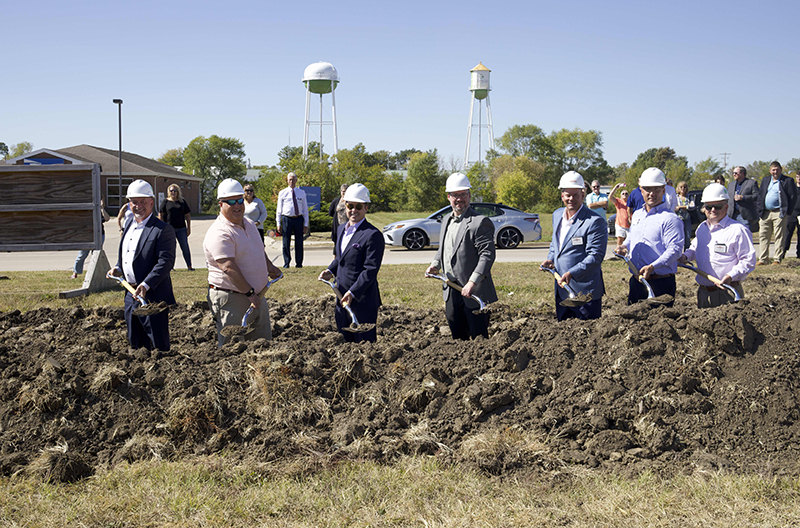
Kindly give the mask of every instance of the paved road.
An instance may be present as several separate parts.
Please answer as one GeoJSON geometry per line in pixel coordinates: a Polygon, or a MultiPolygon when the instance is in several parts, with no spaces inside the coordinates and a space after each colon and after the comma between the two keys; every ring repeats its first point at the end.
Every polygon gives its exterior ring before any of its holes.
{"type": "MultiPolygon", "coordinates": [[[[24,252],[0,253],[0,271],[16,271],[71,270],[78,251],[24,252]]],[[[304,265],[313,266],[327,266],[332,260],[332,244],[329,238],[321,234],[315,234],[306,241],[305,250],[304,265]]],[[[525,244],[515,250],[497,250],[496,262],[541,262],[546,259],[548,243],[525,244]]],[[[428,264],[433,258],[436,249],[430,248],[419,251],[409,251],[405,249],[387,246],[383,264],[428,264]]],[[[197,268],[205,268],[205,259],[202,249],[202,241],[209,227],[213,222],[214,218],[201,218],[192,220],[193,231],[189,239],[193,264],[197,268]]],[[[119,233],[112,221],[106,224],[107,235],[104,246],[108,259],[112,264],[116,262],[119,243],[119,233]]],[[[281,241],[268,238],[267,254],[277,266],[283,265],[281,241]]],[[[175,268],[180,269],[187,268],[178,247],[175,268]]],[[[608,245],[607,258],[612,255],[615,241],[612,237],[613,242],[608,245]]]]}

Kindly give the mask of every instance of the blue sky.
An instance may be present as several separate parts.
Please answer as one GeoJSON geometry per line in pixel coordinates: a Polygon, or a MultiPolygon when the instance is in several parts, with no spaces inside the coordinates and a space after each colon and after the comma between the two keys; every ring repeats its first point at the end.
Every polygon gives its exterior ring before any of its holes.
{"type": "MultiPolygon", "coordinates": [[[[301,80],[305,67],[322,60],[336,66],[341,82],[336,92],[339,148],[351,148],[361,141],[368,150],[437,149],[443,159],[463,159],[470,105],[469,70],[480,61],[491,69],[491,103],[495,137],[516,124],[535,124],[548,131],[569,127],[602,131],[605,157],[611,165],[633,161],[638,153],[652,147],[670,146],[692,163],[729,152],[728,165],[799,157],[800,44],[795,27],[800,11],[798,2],[541,2],[537,1],[457,2],[317,2],[195,1],[79,2],[48,1],[14,2],[4,8],[0,45],[6,56],[0,103],[0,142],[31,141],[35,148],[59,148],[83,143],[117,149],[117,108],[112,99],[123,98],[123,150],[151,157],[187,144],[198,135],[235,137],[243,141],[251,164],[275,164],[281,147],[302,145],[305,93],[301,80]]],[[[324,144],[332,146],[330,130],[324,130],[324,144]]]]}

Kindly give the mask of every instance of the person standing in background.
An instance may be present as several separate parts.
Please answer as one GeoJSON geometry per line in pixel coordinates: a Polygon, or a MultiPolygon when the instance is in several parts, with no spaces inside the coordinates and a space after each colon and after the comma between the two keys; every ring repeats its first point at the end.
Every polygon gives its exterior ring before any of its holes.
{"type": "Polygon", "coordinates": [[[684,181],[678,182],[677,191],[677,196],[678,204],[675,212],[682,221],[684,226],[684,250],[689,247],[691,240],[691,230],[692,226],[691,215],[691,211],[695,209],[695,204],[688,198],[688,184],[684,181]]]}
{"type": "Polygon", "coordinates": [[[262,246],[264,243],[264,226],[263,224],[268,215],[266,208],[262,200],[256,197],[254,193],[254,188],[252,184],[246,184],[244,187],[244,191],[245,207],[244,216],[252,221],[258,230],[262,241],[262,246]]]}
{"type": "Polygon", "coordinates": [[[611,200],[615,206],[616,210],[615,227],[615,235],[617,239],[617,246],[621,245],[628,235],[630,227],[630,220],[629,211],[627,205],[629,194],[627,190],[623,189],[620,194],[620,199],[612,197],[617,189],[625,187],[626,183],[622,182],[615,185],[612,189],[609,195],[611,200]]]}
{"type": "Polygon", "coordinates": [[[276,209],[276,222],[278,231],[283,237],[283,250],[284,268],[288,268],[291,262],[291,238],[294,234],[295,242],[295,267],[302,268],[303,261],[303,236],[309,232],[309,215],[306,194],[302,189],[296,188],[298,177],[293,171],[287,174],[288,186],[279,192],[276,209]]]}
{"type": "Polygon", "coordinates": [[[727,191],[729,196],[729,202],[728,215],[733,219],[749,227],[751,232],[757,229],[759,220],[757,204],[759,195],[759,187],[756,181],[746,177],[747,172],[745,167],[741,166],[736,166],[733,171],[733,180],[729,183],[727,191]]]}
{"type": "Polygon", "coordinates": [[[167,198],[161,205],[158,215],[159,219],[171,225],[175,231],[176,238],[182,252],[183,258],[189,271],[193,271],[191,259],[191,254],[188,242],[188,237],[191,233],[191,210],[187,203],[183,198],[178,184],[171,184],[168,188],[167,198]]]}
{"type": "MultiPolygon", "coordinates": [[[[784,253],[788,252],[790,247],[793,235],[796,228],[798,232],[798,242],[796,248],[796,257],[800,260],[800,228],[798,228],[798,216],[800,216],[800,198],[795,200],[795,205],[789,216],[787,223],[787,233],[784,244],[784,253]]],[[[800,197],[800,170],[797,170],[795,176],[795,184],[796,182],[798,196],[800,197]]]]}
{"type": "Polygon", "coordinates": [[[592,192],[586,196],[586,204],[592,212],[594,212],[606,219],[607,215],[608,199],[608,195],[600,191],[600,184],[598,180],[594,180],[591,184],[592,192]]]}
{"type": "Polygon", "coordinates": [[[334,254],[336,254],[336,250],[335,246],[337,237],[338,226],[347,222],[348,221],[347,212],[345,206],[344,195],[349,185],[343,184],[340,188],[340,196],[333,200],[330,205],[328,213],[332,218],[332,226],[331,239],[334,243],[334,254]]]}
{"type": "Polygon", "coordinates": [[[769,262],[771,237],[775,235],[775,253],[772,265],[779,265],[785,255],[784,242],[788,217],[794,209],[797,193],[797,187],[793,180],[782,174],[782,168],[779,162],[773,161],[770,165],[770,175],[764,177],[759,187],[759,198],[757,204],[760,221],[759,228],[759,257],[757,265],[764,265],[769,262]]]}

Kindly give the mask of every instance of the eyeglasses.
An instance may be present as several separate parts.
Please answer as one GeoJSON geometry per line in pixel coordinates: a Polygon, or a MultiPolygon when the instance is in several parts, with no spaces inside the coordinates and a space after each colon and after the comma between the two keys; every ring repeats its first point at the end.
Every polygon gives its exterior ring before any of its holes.
{"type": "Polygon", "coordinates": [[[172,189],[168,191],[171,193],[176,193],[179,191],[175,189],[172,189]]]}
{"type": "Polygon", "coordinates": [[[252,193],[255,191],[252,189],[245,189],[244,192],[247,193],[252,193]]]}
{"type": "Polygon", "coordinates": [[[238,198],[240,199],[235,199],[219,200],[223,203],[226,203],[231,206],[238,204],[242,204],[244,202],[244,198],[238,198]]]}
{"type": "Polygon", "coordinates": [[[652,194],[664,189],[665,188],[660,186],[656,187],[655,186],[653,187],[641,187],[642,190],[647,193],[652,194]]]}
{"type": "Polygon", "coordinates": [[[347,203],[346,206],[348,210],[356,209],[356,210],[360,211],[363,209],[364,205],[360,203],[347,203]]]}
{"type": "Polygon", "coordinates": [[[469,192],[460,192],[458,193],[448,193],[449,196],[453,199],[467,199],[469,196],[469,192]]]}
{"type": "Polygon", "coordinates": [[[708,210],[714,209],[715,210],[720,210],[728,204],[722,203],[718,203],[716,204],[704,204],[704,207],[708,210]]]}

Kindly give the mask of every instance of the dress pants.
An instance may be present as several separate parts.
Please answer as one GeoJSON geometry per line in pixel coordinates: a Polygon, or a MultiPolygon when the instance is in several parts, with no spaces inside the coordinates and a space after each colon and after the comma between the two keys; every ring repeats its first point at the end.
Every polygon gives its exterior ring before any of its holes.
{"type": "Polygon", "coordinates": [[[488,338],[489,313],[475,314],[472,311],[478,308],[477,303],[471,300],[470,304],[475,304],[474,308],[468,307],[463,296],[459,292],[451,292],[445,305],[446,318],[453,338],[456,339],[466,340],[473,339],[479,335],[488,338]]]}
{"type": "Polygon", "coordinates": [[[134,315],[133,311],[141,306],[140,302],[136,300],[130,292],[126,292],[124,303],[124,312],[127,325],[127,334],[129,342],[132,348],[136,349],[144,347],[150,350],[156,349],[164,351],[170,351],[170,340],[168,324],[169,323],[168,310],[153,315],[141,317],[134,315]]]}
{"type": "Polygon", "coordinates": [[[304,219],[302,215],[295,217],[281,216],[281,228],[283,240],[283,251],[284,267],[288,268],[291,262],[291,251],[290,253],[291,236],[294,235],[295,241],[295,265],[302,268],[303,260],[303,237],[304,219]]]}
{"type": "MultiPolygon", "coordinates": [[[[665,294],[673,297],[673,301],[663,305],[671,308],[674,303],[674,299],[676,292],[676,281],[675,274],[667,277],[656,279],[648,279],[647,281],[650,285],[655,296],[658,297],[665,294]]],[[[635,277],[631,276],[629,282],[629,294],[627,304],[631,305],[640,301],[646,300],[648,296],[647,288],[635,277]]]]}

